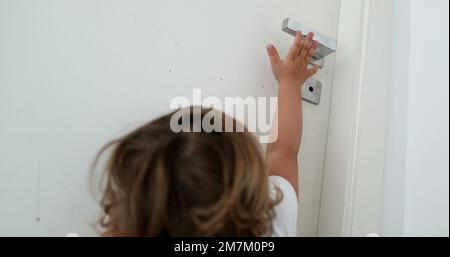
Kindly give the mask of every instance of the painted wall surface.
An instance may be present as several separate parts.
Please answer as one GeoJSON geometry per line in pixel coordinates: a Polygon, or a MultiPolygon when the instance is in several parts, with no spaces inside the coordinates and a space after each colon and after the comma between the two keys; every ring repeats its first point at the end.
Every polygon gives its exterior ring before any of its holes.
{"type": "MultiPolygon", "coordinates": [[[[278,46],[282,54],[286,53],[293,37],[281,32],[281,22],[286,17],[295,18],[331,37],[336,37],[340,1],[328,0],[241,1],[181,0],[162,1],[50,0],[37,1],[15,0],[0,0],[0,235],[38,235],[63,236],[70,232],[86,235],[96,235],[91,225],[98,216],[98,209],[89,191],[89,169],[95,153],[103,144],[168,111],[170,100],[176,96],[192,97],[193,88],[201,88],[203,96],[275,96],[277,91],[266,55],[265,45],[270,42],[278,46]]],[[[322,102],[318,107],[304,102],[305,122],[301,159],[300,230],[302,235],[316,235],[323,167],[334,64],[334,60],[331,56],[317,76],[323,84],[322,102]]]]}
{"type": "Polygon", "coordinates": [[[449,2],[444,0],[395,0],[393,4],[393,46],[391,91],[388,117],[385,184],[385,198],[383,227],[384,235],[427,236],[449,236],[449,230],[449,79],[448,75],[449,63],[449,36],[448,32],[449,2]]]}

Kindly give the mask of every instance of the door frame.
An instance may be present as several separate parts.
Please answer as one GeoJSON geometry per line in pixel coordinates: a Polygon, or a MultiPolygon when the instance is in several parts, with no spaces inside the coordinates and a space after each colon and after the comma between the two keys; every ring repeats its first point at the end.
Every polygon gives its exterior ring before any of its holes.
{"type": "Polygon", "coordinates": [[[337,46],[328,135],[323,179],[318,231],[318,236],[364,236],[370,233],[380,233],[382,219],[384,156],[387,94],[389,85],[391,5],[390,0],[341,0],[340,17],[338,27],[337,46]]]}

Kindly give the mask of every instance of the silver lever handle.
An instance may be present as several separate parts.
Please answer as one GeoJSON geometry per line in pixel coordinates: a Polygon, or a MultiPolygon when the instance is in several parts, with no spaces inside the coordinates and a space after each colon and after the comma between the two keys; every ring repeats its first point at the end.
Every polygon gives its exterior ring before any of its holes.
{"type": "Polygon", "coordinates": [[[320,43],[313,57],[313,59],[310,64],[318,65],[321,69],[324,64],[324,57],[328,56],[336,51],[337,43],[335,40],[328,37],[320,33],[315,31],[307,26],[299,22],[293,20],[287,17],[282,24],[282,31],[283,31],[295,37],[296,31],[301,31],[303,35],[307,35],[308,33],[313,32],[315,36],[313,37],[320,43]]]}

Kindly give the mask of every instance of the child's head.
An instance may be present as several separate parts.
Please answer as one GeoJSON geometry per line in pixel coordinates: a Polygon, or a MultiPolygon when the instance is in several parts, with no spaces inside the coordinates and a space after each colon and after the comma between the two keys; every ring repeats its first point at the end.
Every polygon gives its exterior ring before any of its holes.
{"type": "MultiPolygon", "coordinates": [[[[274,201],[269,197],[268,178],[260,146],[252,134],[248,132],[204,132],[173,132],[170,126],[172,114],[168,114],[145,125],[125,136],[108,144],[99,154],[111,146],[114,147],[106,169],[106,189],[103,195],[102,207],[105,213],[102,225],[108,229],[108,234],[126,236],[157,236],[161,235],[178,236],[259,236],[271,233],[274,201]]],[[[194,112],[204,117],[211,109],[185,108],[191,120],[194,112]]],[[[232,120],[234,127],[239,126],[238,122],[220,112],[222,120],[232,120]]]]}

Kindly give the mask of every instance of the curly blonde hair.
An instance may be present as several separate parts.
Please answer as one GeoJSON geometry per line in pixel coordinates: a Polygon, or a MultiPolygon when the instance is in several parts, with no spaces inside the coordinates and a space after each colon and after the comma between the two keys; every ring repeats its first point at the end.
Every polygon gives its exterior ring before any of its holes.
{"type": "MultiPolygon", "coordinates": [[[[202,129],[200,132],[173,132],[170,126],[171,118],[175,112],[159,118],[104,146],[98,154],[94,166],[107,149],[112,149],[104,172],[106,185],[101,202],[103,213],[99,223],[105,230],[104,235],[115,236],[258,236],[267,235],[272,232],[272,221],[274,217],[273,207],[282,197],[278,194],[278,199],[273,199],[269,196],[268,177],[261,148],[253,135],[245,127],[244,132],[207,132],[202,129]]],[[[203,117],[212,109],[200,109],[192,107],[187,109],[192,121],[195,112],[203,117]]],[[[222,120],[231,119],[234,128],[241,125],[235,120],[221,113],[222,120]]]]}

